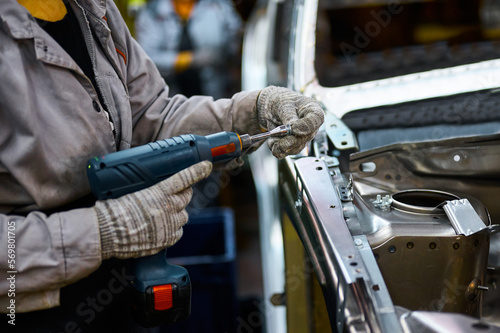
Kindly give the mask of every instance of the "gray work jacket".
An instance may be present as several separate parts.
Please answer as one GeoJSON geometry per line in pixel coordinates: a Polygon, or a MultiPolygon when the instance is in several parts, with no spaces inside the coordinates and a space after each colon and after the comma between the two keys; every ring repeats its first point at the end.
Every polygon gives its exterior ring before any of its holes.
{"type": "Polygon", "coordinates": [[[40,211],[58,208],[90,194],[85,168],[89,158],[167,137],[188,133],[205,134],[223,130],[254,133],[259,131],[255,106],[258,92],[241,92],[230,99],[216,100],[201,96],[188,99],[182,96],[168,97],[168,89],[153,63],[131,36],[114,3],[103,0],[72,0],[70,3],[80,23],[92,61],[97,82],[109,113],[104,111],[92,83],[64,50],[41,28],[27,11],[14,0],[1,0],[0,5],[0,303],[1,312],[9,311],[6,307],[15,302],[16,312],[23,312],[59,306],[59,292],[61,288],[86,276],[98,268],[101,262],[99,230],[94,208],[79,208],[47,215],[40,211]],[[114,135],[108,116],[115,129],[114,135]]]}

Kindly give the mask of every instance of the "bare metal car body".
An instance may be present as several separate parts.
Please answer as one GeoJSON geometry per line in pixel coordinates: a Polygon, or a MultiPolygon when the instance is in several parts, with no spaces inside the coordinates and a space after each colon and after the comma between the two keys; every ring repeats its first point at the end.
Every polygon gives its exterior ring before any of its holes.
{"type": "MultiPolygon", "coordinates": [[[[369,44],[391,27],[407,27],[410,13],[449,5],[449,1],[331,1],[304,0],[300,1],[272,1],[260,5],[247,28],[244,47],[243,89],[252,89],[271,84],[286,85],[320,101],[325,109],[326,121],[307,150],[276,164],[265,150],[259,150],[251,159],[259,199],[265,297],[275,299],[274,305],[268,304],[266,329],[271,332],[500,332],[497,288],[498,244],[496,233],[500,219],[500,125],[500,77],[499,42],[492,36],[465,43],[429,43],[426,38],[436,33],[432,22],[414,31],[416,44],[372,51],[369,44]],[[346,41],[325,37],[325,31],[335,34],[346,14],[361,15],[346,41]],[[324,58],[321,52],[333,40],[343,56],[324,58]]],[[[491,2],[462,1],[459,5],[478,9],[483,32],[498,29],[500,10],[491,2]]]]}

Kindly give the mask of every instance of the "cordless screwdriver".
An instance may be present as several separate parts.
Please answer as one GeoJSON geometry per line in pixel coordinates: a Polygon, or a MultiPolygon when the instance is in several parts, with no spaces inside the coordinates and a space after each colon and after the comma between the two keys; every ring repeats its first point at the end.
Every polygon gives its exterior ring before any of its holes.
{"type": "Polygon", "coordinates": [[[251,136],[247,134],[241,135],[231,132],[221,132],[206,136],[189,134],[158,141],[144,145],[94,158],[89,160],[87,174],[93,194],[100,200],[114,198],[146,188],[192,165],[204,160],[208,160],[215,164],[229,161],[240,156],[244,151],[255,143],[270,138],[291,135],[291,127],[287,125],[282,125],[270,131],[251,136]]]}
{"type": "MultiPolygon", "coordinates": [[[[270,131],[251,136],[247,134],[239,135],[232,132],[221,132],[205,136],[189,134],[162,140],[125,150],[90,159],[87,168],[87,174],[91,189],[96,198],[100,200],[115,198],[149,187],[198,162],[208,160],[215,164],[227,162],[238,157],[254,144],[270,137],[279,137],[292,134],[290,125],[282,125],[270,131]]],[[[191,286],[188,272],[185,268],[168,264],[166,260],[166,249],[154,255],[133,260],[132,266],[131,297],[132,314],[137,322],[144,327],[151,327],[178,322],[185,319],[190,315],[191,301],[191,286]]]]}

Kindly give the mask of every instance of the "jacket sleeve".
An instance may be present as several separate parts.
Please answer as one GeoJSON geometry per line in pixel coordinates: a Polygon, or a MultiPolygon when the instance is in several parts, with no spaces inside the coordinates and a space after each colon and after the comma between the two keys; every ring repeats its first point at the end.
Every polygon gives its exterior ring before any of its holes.
{"type": "Polygon", "coordinates": [[[237,93],[232,98],[215,100],[208,96],[195,96],[190,98],[180,95],[169,97],[169,90],[154,63],[151,59],[131,36],[118,11],[113,2],[109,2],[107,10],[108,22],[121,38],[127,53],[127,67],[125,80],[129,94],[133,120],[133,134],[132,146],[138,145],[164,138],[187,133],[204,135],[220,131],[231,131],[254,134],[260,131],[258,124],[256,108],[256,102],[258,91],[237,93]],[[109,18],[114,18],[113,22],[109,22],[109,18]]]}
{"type": "Polygon", "coordinates": [[[0,214],[0,243],[4,248],[0,250],[0,312],[9,312],[8,306],[14,301],[16,312],[24,312],[49,308],[59,305],[59,292],[61,288],[85,277],[97,269],[101,263],[101,254],[97,218],[92,208],[84,208],[54,214],[47,216],[39,212],[30,213],[27,217],[0,214]]]}

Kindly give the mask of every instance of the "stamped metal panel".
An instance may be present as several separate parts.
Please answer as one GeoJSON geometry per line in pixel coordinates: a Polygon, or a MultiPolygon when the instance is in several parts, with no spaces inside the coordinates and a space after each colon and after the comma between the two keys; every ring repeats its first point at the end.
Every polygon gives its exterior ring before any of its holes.
{"type": "Polygon", "coordinates": [[[294,162],[299,192],[296,207],[300,213],[301,223],[305,224],[298,231],[314,264],[317,275],[326,295],[335,295],[336,300],[326,299],[330,314],[330,322],[336,323],[336,327],[340,333],[345,329],[354,332],[402,332],[401,327],[397,319],[393,305],[382,277],[365,237],[361,235],[356,237],[356,245],[345,222],[341,199],[333,183],[326,164],[323,160],[311,157],[303,157],[294,162]]]}

